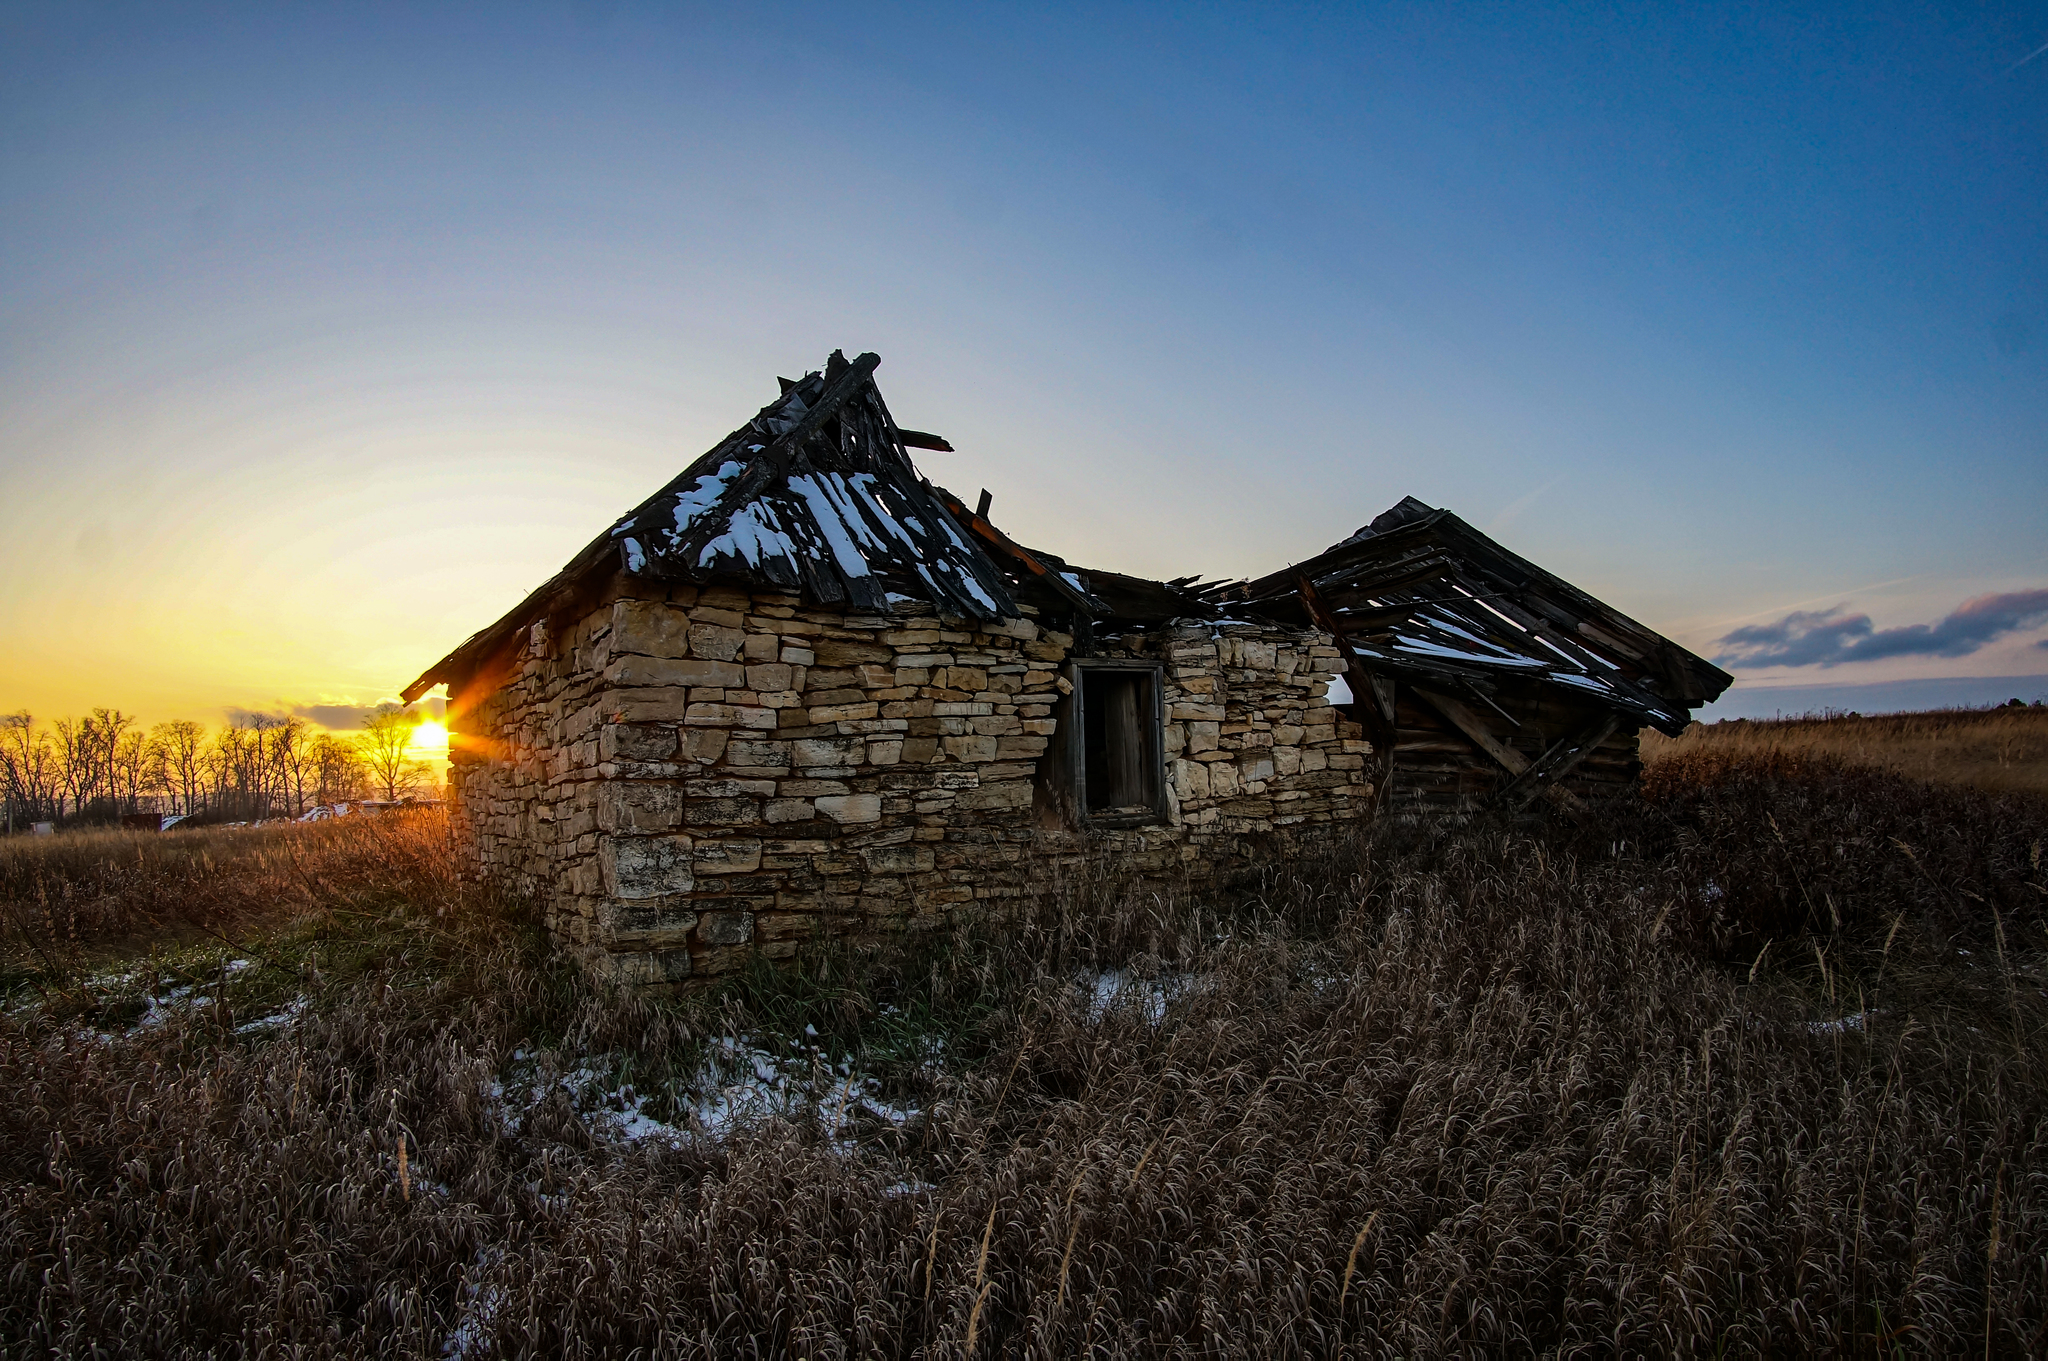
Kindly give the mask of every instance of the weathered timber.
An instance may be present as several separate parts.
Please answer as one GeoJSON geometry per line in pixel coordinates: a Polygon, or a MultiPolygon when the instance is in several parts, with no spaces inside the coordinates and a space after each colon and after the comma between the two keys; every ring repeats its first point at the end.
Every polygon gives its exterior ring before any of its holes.
{"type": "Polygon", "coordinates": [[[1498,796],[1499,804],[1511,811],[1517,810],[1538,793],[1552,788],[1620,726],[1620,716],[1608,711],[1590,728],[1574,736],[1561,739],[1512,781],[1498,796]]]}
{"type": "MultiPolygon", "coordinates": [[[[1418,687],[1416,693],[1449,720],[1477,746],[1513,776],[1520,776],[1531,767],[1530,761],[1519,752],[1499,741],[1471,709],[1454,699],[1418,687]]],[[[1554,785],[1547,785],[1542,789],[1545,796],[1574,812],[1584,812],[1584,804],[1568,791],[1554,785]]]]}

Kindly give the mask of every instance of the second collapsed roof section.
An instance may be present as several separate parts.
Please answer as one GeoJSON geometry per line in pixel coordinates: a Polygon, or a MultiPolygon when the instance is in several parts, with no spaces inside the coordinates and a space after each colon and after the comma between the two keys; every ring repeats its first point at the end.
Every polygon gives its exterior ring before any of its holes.
{"type": "Polygon", "coordinates": [[[1355,666],[1372,673],[1481,694],[1505,679],[1535,681],[1589,699],[1674,736],[1689,723],[1692,709],[1717,697],[1732,683],[1732,676],[1502,546],[1453,515],[1410,497],[1318,556],[1258,580],[1212,586],[1202,592],[1210,601],[1317,623],[1338,636],[1355,666]]]}

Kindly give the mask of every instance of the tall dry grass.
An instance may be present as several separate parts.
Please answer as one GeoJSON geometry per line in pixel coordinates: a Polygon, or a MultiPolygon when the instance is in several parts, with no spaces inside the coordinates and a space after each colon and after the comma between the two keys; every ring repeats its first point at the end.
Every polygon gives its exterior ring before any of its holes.
{"type": "Polygon", "coordinates": [[[112,830],[68,831],[55,836],[0,838],[0,980],[28,977],[62,981],[100,960],[131,955],[162,941],[237,934],[314,909],[330,912],[384,912],[400,906],[416,911],[444,910],[458,895],[457,876],[447,851],[446,815],[435,809],[303,824],[284,823],[252,828],[220,827],[158,833],[112,830]]]}
{"type": "Polygon", "coordinates": [[[0,1336],[13,1354],[573,1355],[1432,1355],[1488,1353],[2028,1353],[2048,1345],[2048,1114],[2041,801],[1924,785],[1826,760],[1698,752],[1656,767],[1644,799],[1610,808],[1593,827],[1405,825],[1273,871],[1238,900],[1057,901],[1000,930],[967,926],[878,954],[815,953],[800,972],[755,975],[721,995],[673,1003],[605,994],[539,949],[515,910],[472,897],[403,920],[417,942],[325,985],[298,1026],[253,1039],[212,1011],[104,1039],[74,1014],[19,1008],[0,1021],[0,1336]],[[720,1141],[622,1146],[553,1097],[510,1133],[490,1094],[516,1046],[560,1067],[600,1052],[686,1069],[694,1046],[735,1029],[806,1035],[889,1076],[924,1114],[845,1148],[811,1121],[767,1120],[720,1141]],[[888,1063],[908,1018],[948,1039],[942,1069],[888,1063]],[[1139,980],[1103,1009],[1091,981],[1106,966],[1139,980]]]}
{"type": "Polygon", "coordinates": [[[1646,765],[1701,749],[1733,756],[1783,752],[1822,755],[1939,783],[1968,785],[1991,790],[2048,793],[2048,707],[2032,706],[2019,708],[1959,709],[1867,717],[1839,714],[1768,720],[1735,720],[1693,725],[1677,740],[1646,730],[1641,751],[1646,765]]]}

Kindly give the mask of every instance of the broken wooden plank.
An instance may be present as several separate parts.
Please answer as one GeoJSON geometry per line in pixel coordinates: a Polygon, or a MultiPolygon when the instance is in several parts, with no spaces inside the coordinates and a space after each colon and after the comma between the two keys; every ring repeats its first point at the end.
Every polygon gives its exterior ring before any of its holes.
{"type": "Polygon", "coordinates": [[[1106,605],[1082,591],[1058,572],[1048,567],[981,516],[970,513],[963,503],[942,488],[933,485],[930,489],[934,497],[957,521],[986,542],[1001,549],[1031,572],[1085,616],[1093,618],[1107,613],[1106,605]]]}
{"type": "Polygon", "coordinates": [[[942,436],[921,431],[903,429],[899,427],[896,431],[897,437],[904,446],[941,452],[956,452],[955,448],[942,436]]]}
{"type": "MultiPolygon", "coordinates": [[[[1478,747],[1513,776],[1519,777],[1530,769],[1531,763],[1519,752],[1499,741],[1472,710],[1457,700],[1419,687],[1410,687],[1416,694],[1456,727],[1478,747]]],[[[1575,812],[1585,811],[1584,803],[1568,792],[1553,785],[1544,785],[1542,792],[1553,801],[1575,812]]]]}
{"type": "Polygon", "coordinates": [[[1610,711],[1590,727],[1575,735],[1560,739],[1504,789],[1497,796],[1499,803],[1509,811],[1517,811],[1538,793],[1562,793],[1559,784],[1582,760],[1610,736],[1620,724],[1620,715],[1610,711]]]}

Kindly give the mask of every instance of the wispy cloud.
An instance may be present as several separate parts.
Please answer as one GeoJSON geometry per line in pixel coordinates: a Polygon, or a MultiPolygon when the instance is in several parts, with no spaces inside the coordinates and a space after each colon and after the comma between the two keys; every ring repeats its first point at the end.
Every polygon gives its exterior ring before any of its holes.
{"type": "Polygon", "coordinates": [[[2009,74],[2048,52],[2048,45],[2043,45],[2025,57],[2017,61],[2007,68],[2005,74],[2009,74]]]}
{"type": "Polygon", "coordinates": [[[1522,514],[1541,497],[1563,480],[1563,474],[1551,478],[1511,503],[1495,515],[1486,525],[1486,532],[1493,535],[1503,530],[1522,514]]]}
{"type": "MultiPolygon", "coordinates": [[[[320,703],[294,705],[291,712],[330,731],[353,731],[363,727],[365,719],[379,708],[381,704],[320,703]]],[[[422,700],[411,709],[438,722],[444,717],[445,701],[437,697],[422,700]]]]}
{"type": "Polygon", "coordinates": [[[1962,657],[1999,638],[2048,619],[2048,589],[1983,595],[1967,600],[1939,622],[1877,630],[1866,613],[1849,613],[1846,604],[1822,611],[1794,611],[1771,623],[1738,628],[1717,640],[1722,650],[1714,659],[1721,664],[1742,667],[1829,667],[1846,663],[1905,656],[1962,657]]]}

